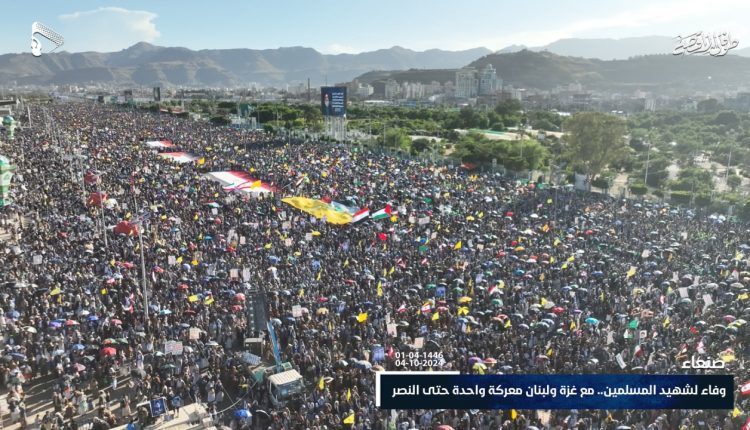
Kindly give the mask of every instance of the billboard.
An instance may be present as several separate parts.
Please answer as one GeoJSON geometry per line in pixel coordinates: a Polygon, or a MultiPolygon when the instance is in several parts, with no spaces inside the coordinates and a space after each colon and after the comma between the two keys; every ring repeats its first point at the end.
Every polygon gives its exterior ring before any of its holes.
{"type": "Polygon", "coordinates": [[[347,102],[346,97],[346,87],[321,87],[321,111],[323,116],[346,117],[346,106],[347,102]]]}
{"type": "Polygon", "coordinates": [[[154,87],[153,90],[153,95],[154,101],[158,102],[161,101],[160,91],[160,87],[154,87]]]}

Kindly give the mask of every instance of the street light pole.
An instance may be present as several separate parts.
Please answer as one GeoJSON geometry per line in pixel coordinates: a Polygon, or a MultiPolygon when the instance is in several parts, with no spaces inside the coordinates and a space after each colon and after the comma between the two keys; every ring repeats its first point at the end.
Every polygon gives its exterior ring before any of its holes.
{"type": "Polygon", "coordinates": [[[649,141],[648,143],[647,160],[645,171],[644,182],[644,184],[648,185],[647,181],[649,168],[650,160],[651,142],[649,141]]]}

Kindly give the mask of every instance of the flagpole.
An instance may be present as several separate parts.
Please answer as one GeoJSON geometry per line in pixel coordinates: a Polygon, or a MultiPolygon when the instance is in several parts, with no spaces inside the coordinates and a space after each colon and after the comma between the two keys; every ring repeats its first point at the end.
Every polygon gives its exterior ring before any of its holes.
{"type": "MultiPolygon", "coordinates": [[[[148,332],[149,326],[149,306],[147,286],[147,280],[145,264],[144,248],[142,236],[144,228],[143,229],[144,224],[141,219],[139,232],[138,233],[140,253],[143,297],[144,305],[144,321],[145,331],[148,332]]],[[[137,217],[138,215],[138,205],[137,205],[135,181],[132,188],[133,192],[133,196],[134,210],[137,217]]]]}

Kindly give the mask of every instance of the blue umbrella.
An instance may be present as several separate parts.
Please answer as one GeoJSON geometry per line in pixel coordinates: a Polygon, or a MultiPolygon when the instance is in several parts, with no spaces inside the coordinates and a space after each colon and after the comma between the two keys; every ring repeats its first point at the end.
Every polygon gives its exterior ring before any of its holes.
{"type": "Polygon", "coordinates": [[[20,317],[20,313],[17,311],[13,310],[8,313],[8,316],[13,319],[17,319],[20,317]]]}
{"type": "Polygon", "coordinates": [[[605,274],[601,271],[594,271],[593,273],[592,271],[592,276],[597,277],[603,277],[604,275],[605,274]]]}
{"type": "Polygon", "coordinates": [[[79,343],[75,344],[72,347],[73,350],[84,350],[85,348],[86,347],[82,344],[79,343]]]}
{"type": "Polygon", "coordinates": [[[172,313],[171,311],[167,309],[164,309],[159,311],[159,315],[170,315],[172,313]]]}
{"type": "Polygon", "coordinates": [[[213,237],[209,235],[205,235],[207,236],[204,236],[204,241],[212,241],[213,239],[213,237]]]}
{"type": "Polygon", "coordinates": [[[49,327],[56,328],[60,328],[62,325],[63,324],[57,321],[52,321],[49,323],[49,327]]]}
{"type": "Polygon", "coordinates": [[[593,325],[598,325],[600,321],[598,319],[591,317],[585,319],[585,323],[587,323],[593,325]]]}
{"type": "Polygon", "coordinates": [[[20,361],[24,361],[27,359],[25,355],[20,353],[14,352],[8,354],[15,359],[20,361]]]}
{"type": "Polygon", "coordinates": [[[239,409],[234,412],[234,416],[240,418],[246,419],[251,417],[252,415],[249,410],[245,409],[239,409]]]}
{"type": "Polygon", "coordinates": [[[525,271],[521,269],[518,269],[513,273],[517,276],[521,276],[525,274],[525,271]]]}
{"type": "Polygon", "coordinates": [[[91,315],[87,317],[87,320],[90,321],[98,321],[99,317],[95,315],[91,315]]]}

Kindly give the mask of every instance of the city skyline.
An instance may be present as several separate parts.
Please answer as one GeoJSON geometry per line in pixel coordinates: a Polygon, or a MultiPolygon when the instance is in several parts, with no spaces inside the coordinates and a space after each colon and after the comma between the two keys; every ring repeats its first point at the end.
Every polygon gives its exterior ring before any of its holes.
{"type": "Polygon", "coordinates": [[[709,5],[696,0],[651,2],[640,0],[622,4],[602,4],[589,0],[576,3],[576,8],[557,2],[541,1],[518,4],[501,4],[487,0],[466,0],[458,9],[454,3],[421,1],[401,2],[386,0],[371,5],[323,1],[311,8],[307,3],[295,0],[261,5],[257,2],[214,2],[209,10],[204,3],[182,2],[111,1],[106,3],[82,0],[61,3],[42,0],[33,10],[18,3],[5,4],[0,36],[4,41],[0,54],[29,51],[31,22],[43,23],[63,35],[65,43],[61,50],[72,52],[98,51],[103,52],[119,51],[142,41],[161,46],[178,46],[193,49],[227,49],[236,48],[269,49],[292,46],[311,47],[325,54],[356,53],[398,46],[419,51],[431,49],[460,50],[481,47],[498,50],[511,45],[542,46],[564,38],[621,38],[658,35],[673,37],[699,31],[729,32],[742,42],[750,36],[740,18],[750,11],[750,5],[737,0],[716,0],[709,5]]]}

